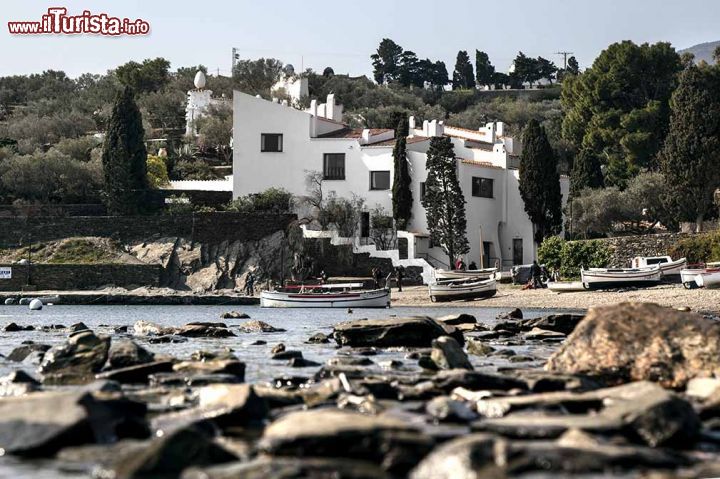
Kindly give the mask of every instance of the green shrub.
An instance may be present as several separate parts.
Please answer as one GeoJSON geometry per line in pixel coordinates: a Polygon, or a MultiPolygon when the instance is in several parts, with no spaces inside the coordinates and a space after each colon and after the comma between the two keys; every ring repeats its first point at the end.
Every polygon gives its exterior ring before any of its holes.
{"type": "Polygon", "coordinates": [[[611,249],[601,241],[565,241],[557,236],[545,239],[538,250],[538,258],[540,263],[546,265],[549,269],[558,271],[563,278],[571,279],[579,277],[581,268],[604,267],[609,263],[611,256],[611,249]]]}
{"type": "Polygon", "coordinates": [[[284,189],[272,187],[260,193],[238,197],[227,205],[226,210],[228,211],[245,213],[260,212],[269,212],[280,213],[292,210],[294,197],[291,193],[284,189]]]}
{"type": "Polygon", "coordinates": [[[175,165],[173,172],[174,179],[181,180],[211,180],[220,179],[220,177],[208,163],[202,160],[180,160],[175,165]]]}
{"type": "Polygon", "coordinates": [[[548,268],[552,270],[560,270],[561,266],[561,256],[562,248],[565,242],[560,236],[553,236],[545,239],[538,249],[538,261],[543,264],[548,268]]]}
{"type": "Polygon", "coordinates": [[[165,186],[169,184],[169,179],[166,164],[162,157],[156,156],[148,155],[147,160],[147,172],[148,182],[152,188],[156,189],[165,186]]]}
{"type": "Polygon", "coordinates": [[[685,257],[691,265],[693,264],[716,261],[720,261],[720,233],[707,233],[688,237],[679,241],[668,249],[668,255],[674,258],[680,258],[685,257]]]}

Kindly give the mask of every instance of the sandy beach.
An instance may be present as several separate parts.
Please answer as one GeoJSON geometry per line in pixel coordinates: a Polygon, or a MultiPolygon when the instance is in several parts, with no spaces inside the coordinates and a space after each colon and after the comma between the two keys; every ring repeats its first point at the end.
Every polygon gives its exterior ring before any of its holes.
{"type": "Polygon", "coordinates": [[[593,306],[611,304],[622,302],[651,302],[676,308],[689,308],[697,311],[720,312],[720,289],[711,290],[703,289],[688,290],[679,285],[662,285],[650,288],[632,290],[571,292],[559,294],[546,289],[536,290],[522,290],[520,286],[500,284],[496,296],[489,299],[459,302],[434,303],[429,300],[427,286],[415,286],[403,288],[403,292],[392,291],[392,306],[429,306],[505,307],[557,309],[586,309],[593,306]]]}

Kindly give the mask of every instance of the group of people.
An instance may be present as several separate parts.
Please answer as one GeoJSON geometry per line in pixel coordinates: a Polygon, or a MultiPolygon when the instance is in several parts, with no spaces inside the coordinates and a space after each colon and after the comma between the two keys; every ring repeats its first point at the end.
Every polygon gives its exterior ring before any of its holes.
{"type": "Polygon", "coordinates": [[[397,266],[383,278],[383,270],[379,267],[373,267],[371,271],[371,275],[376,289],[380,289],[388,286],[390,279],[394,277],[398,292],[401,292],[405,273],[403,266],[397,266]]]}

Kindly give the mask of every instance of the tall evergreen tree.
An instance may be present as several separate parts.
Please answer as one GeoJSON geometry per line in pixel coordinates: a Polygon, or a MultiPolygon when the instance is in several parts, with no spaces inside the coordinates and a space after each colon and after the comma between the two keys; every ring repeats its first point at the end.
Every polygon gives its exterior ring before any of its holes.
{"type": "Polygon", "coordinates": [[[402,119],[399,123],[396,130],[396,143],[393,150],[394,166],[394,174],[392,190],[392,197],[393,215],[397,228],[401,230],[405,230],[411,217],[412,211],[413,198],[411,188],[411,180],[407,158],[406,143],[409,128],[407,119],[402,119]]]}
{"type": "Polygon", "coordinates": [[[680,220],[695,221],[700,231],[702,223],[713,204],[713,196],[720,183],[720,69],[716,67],[692,65],[682,72],[678,87],[671,97],[671,112],[669,132],[660,155],[661,170],[664,174],[676,209],[680,220]]]}
{"type": "Polygon", "coordinates": [[[481,86],[486,85],[490,85],[494,83],[495,68],[490,62],[488,54],[482,51],[476,50],[476,54],[475,67],[477,84],[481,86]]]}
{"type": "Polygon", "coordinates": [[[560,180],[557,166],[557,162],[544,129],[537,120],[533,119],[528,122],[523,133],[522,140],[523,149],[521,157],[519,173],[519,185],[520,193],[525,205],[525,210],[533,224],[535,232],[534,238],[538,246],[544,238],[560,233],[562,222],[560,180]]]}
{"type": "Polygon", "coordinates": [[[578,75],[580,73],[580,69],[579,64],[575,56],[572,56],[568,58],[567,67],[567,69],[565,73],[574,75],[578,75]]]}
{"type": "Polygon", "coordinates": [[[586,188],[600,188],[604,187],[604,181],[599,158],[593,152],[588,149],[583,149],[575,159],[571,173],[570,190],[570,194],[574,197],[586,188]]]}
{"type": "Polygon", "coordinates": [[[475,87],[475,81],[472,64],[471,63],[467,51],[459,51],[457,55],[455,67],[453,74],[453,79],[452,81],[453,89],[467,89],[475,87]]]}
{"type": "Polygon", "coordinates": [[[426,165],[428,173],[425,185],[425,196],[422,203],[426,210],[427,221],[431,239],[436,244],[441,245],[448,256],[451,267],[457,256],[467,253],[469,248],[466,232],[465,200],[457,176],[457,164],[451,140],[447,137],[433,137],[430,142],[430,146],[427,152],[427,161],[426,165]]]}
{"type": "Polygon", "coordinates": [[[373,71],[375,81],[379,84],[389,83],[397,78],[401,60],[401,56],[403,52],[403,48],[390,39],[384,38],[381,42],[377,50],[376,54],[371,55],[372,62],[374,70],[373,71]]]}
{"type": "Polygon", "coordinates": [[[144,132],[141,114],[134,100],[134,95],[131,87],[125,87],[117,96],[110,118],[102,153],[102,161],[105,185],[105,197],[108,210],[113,213],[126,215],[137,214],[142,208],[142,204],[145,199],[145,193],[148,188],[147,173],[147,154],[144,142],[144,132]]]}

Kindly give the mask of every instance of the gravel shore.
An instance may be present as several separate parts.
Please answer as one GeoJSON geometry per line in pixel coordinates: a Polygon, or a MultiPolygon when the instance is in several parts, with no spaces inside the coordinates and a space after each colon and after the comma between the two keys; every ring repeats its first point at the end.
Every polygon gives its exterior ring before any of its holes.
{"type": "Polygon", "coordinates": [[[432,306],[503,307],[558,309],[586,309],[593,306],[613,304],[632,301],[649,302],[676,308],[689,308],[697,311],[720,312],[720,289],[712,290],[700,289],[688,290],[679,285],[662,285],[650,288],[623,290],[570,292],[558,294],[546,289],[538,290],[522,290],[520,286],[500,284],[496,296],[488,299],[468,301],[440,303],[431,303],[426,286],[406,287],[400,294],[393,288],[392,295],[392,306],[430,307],[432,306]]]}

